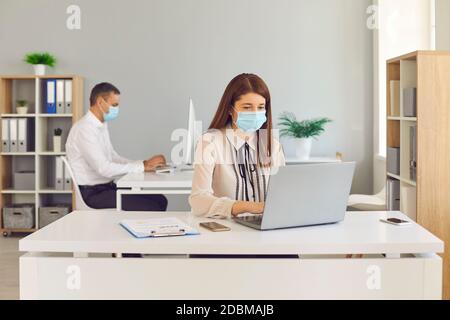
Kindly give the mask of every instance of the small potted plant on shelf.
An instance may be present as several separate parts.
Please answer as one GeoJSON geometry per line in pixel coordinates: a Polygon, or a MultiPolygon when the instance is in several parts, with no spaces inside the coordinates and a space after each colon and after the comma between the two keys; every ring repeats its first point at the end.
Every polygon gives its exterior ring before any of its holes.
{"type": "Polygon", "coordinates": [[[16,108],[16,112],[19,114],[27,114],[28,110],[28,101],[26,100],[17,100],[16,103],[17,103],[16,108]]]}
{"type": "Polygon", "coordinates": [[[56,152],[61,152],[61,144],[62,138],[61,140],[62,133],[62,129],[58,128],[57,127],[54,131],[53,142],[53,151],[56,152]]]}
{"type": "Polygon", "coordinates": [[[53,67],[55,66],[56,62],[56,58],[47,52],[32,52],[34,53],[30,53],[26,54],[24,61],[32,65],[33,65],[34,69],[35,75],[45,75],[46,71],[46,66],[53,67]]]}
{"type": "Polygon", "coordinates": [[[310,158],[312,143],[312,139],[318,137],[325,131],[324,126],[333,120],[326,118],[321,118],[298,121],[293,113],[285,112],[280,115],[279,120],[280,120],[279,125],[281,127],[280,131],[281,137],[286,137],[291,139],[294,145],[296,158],[300,160],[306,160],[310,158]]]}

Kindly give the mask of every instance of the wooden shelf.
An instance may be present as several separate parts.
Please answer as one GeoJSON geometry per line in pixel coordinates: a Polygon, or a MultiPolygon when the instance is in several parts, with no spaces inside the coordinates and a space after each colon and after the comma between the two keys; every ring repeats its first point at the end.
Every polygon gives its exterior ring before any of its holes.
{"type": "MultiPolygon", "coordinates": [[[[35,205],[36,209],[45,206],[50,206],[62,201],[76,208],[72,190],[55,190],[51,189],[54,184],[55,157],[67,155],[64,151],[60,152],[53,152],[53,132],[57,127],[63,130],[63,144],[72,125],[82,116],[83,108],[83,80],[80,76],[72,75],[50,75],[40,76],[26,74],[22,75],[0,75],[0,118],[28,118],[33,120],[34,151],[30,152],[0,152],[0,212],[4,206],[27,202],[35,205]],[[48,114],[43,112],[47,109],[44,107],[46,79],[59,79],[72,80],[72,108],[71,113],[63,114],[48,114]],[[35,172],[35,190],[15,190],[11,188],[14,170],[29,170],[35,172]],[[15,100],[28,100],[29,106],[29,114],[16,114],[15,100]]],[[[35,229],[7,230],[13,232],[33,232],[35,229]]],[[[36,210],[35,219],[35,226],[39,226],[39,210],[36,210]]],[[[0,214],[0,229],[2,226],[2,214],[0,214]]]]}
{"type": "Polygon", "coordinates": [[[25,74],[23,75],[2,75],[0,76],[2,79],[9,80],[34,80],[38,77],[37,76],[29,74],[25,74]]]}
{"type": "Polygon", "coordinates": [[[412,181],[408,179],[405,179],[401,177],[398,175],[393,174],[391,173],[387,173],[388,176],[392,178],[396,179],[400,181],[410,185],[416,187],[416,182],[412,181]]]}
{"type": "Polygon", "coordinates": [[[37,115],[39,116],[37,117],[46,118],[72,118],[73,116],[73,114],[48,114],[42,113],[37,115]]]}
{"type": "Polygon", "coordinates": [[[2,152],[0,155],[5,156],[34,156],[37,154],[34,152],[2,152]]]}
{"type": "MultiPolygon", "coordinates": [[[[450,247],[450,235],[447,231],[450,227],[450,198],[447,193],[450,188],[450,156],[449,152],[450,134],[447,121],[450,117],[450,109],[446,106],[450,105],[450,52],[434,51],[416,51],[387,61],[387,97],[387,114],[397,114],[401,116],[387,116],[387,147],[400,147],[400,175],[395,175],[387,172],[387,176],[400,181],[400,210],[425,228],[444,241],[446,247],[450,247]],[[402,95],[400,95],[399,112],[391,113],[391,92],[390,94],[391,81],[399,81],[401,90],[408,88],[416,88],[417,92],[416,101],[417,117],[403,117],[402,95]],[[412,147],[410,133],[410,127],[417,127],[415,148],[416,154],[417,181],[410,181],[410,155],[412,147]]],[[[446,250],[443,255],[443,299],[450,299],[450,250],[446,250]]],[[[396,91],[392,97],[397,99],[396,91]]]]}
{"type": "Polygon", "coordinates": [[[49,151],[45,151],[43,152],[39,152],[38,154],[42,156],[65,156],[66,154],[66,152],[55,152],[49,151]]]}
{"type": "Polygon", "coordinates": [[[7,232],[24,233],[32,233],[36,231],[38,230],[34,228],[30,229],[19,228],[15,229],[7,228],[1,228],[0,231],[3,232],[7,232]]]}
{"type": "Polygon", "coordinates": [[[387,119],[393,121],[415,121],[413,122],[417,121],[417,118],[415,117],[408,117],[392,116],[388,116],[387,119]]]}
{"type": "Polygon", "coordinates": [[[70,190],[64,190],[46,189],[42,189],[37,191],[39,192],[37,193],[42,194],[70,194],[73,192],[70,190]]]}
{"type": "Polygon", "coordinates": [[[25,80],[46,79],[54,79],[52,78],[61,79],[69,79],[74,78],[79,76],[75,75],[53,75],[55,74],[49,75],[39,75],[29,74],[26,74],[22,75],[0,75],[0,78],[7,80],[25,80]]]}
{"type": "Polygon", "coordinates": [[[390,59],[387,62],[390,64],[399,64],[401,60],[417,60],[417,56],[450,56],[450,51],[445,51],[425,50],[419,50],[390,59]]]}
{"type": "Polygon", "coordinates": [[[32,118],[36,117],[36,114],[23,114],[12,113],[8,114],[1,114],[0,117],[3,118],[32,118]]]}
{"type": "Polygon", "coordinates": [[[3,194],[34,194],[37,192],[34,190],[19,190],[9,189],[5,189],[0,192],[3,194]]]}

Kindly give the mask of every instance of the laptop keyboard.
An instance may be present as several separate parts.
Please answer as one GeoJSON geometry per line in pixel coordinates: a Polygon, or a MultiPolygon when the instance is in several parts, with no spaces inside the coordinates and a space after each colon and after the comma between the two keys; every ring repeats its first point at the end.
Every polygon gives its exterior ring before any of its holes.
{"type": "Polygon", "coordinates": [[[253,223],[257,224],[261,224],[262,220],[262,215],[255,215],[253,216],[248,216],[238,217],[239,220],[253,223]]]}

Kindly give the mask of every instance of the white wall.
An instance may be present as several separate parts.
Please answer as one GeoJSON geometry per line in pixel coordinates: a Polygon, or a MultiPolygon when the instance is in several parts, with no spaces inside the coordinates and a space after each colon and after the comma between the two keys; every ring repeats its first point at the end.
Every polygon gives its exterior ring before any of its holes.
{"type": "Polygon", "coordinates": [[[450,51],[450,0],[436,0],[436,50],[443,50],[450,51]]]}
{"type": "Polygon", "coordinates": [[[110,125],[113,142],[119,152],[128,157],[141,158],[160,151],[168,156],[173,145],[169,140],[173,129],[187,126],[188,97],[193,97],[198,115],[206,124],[210,122],[225,87],[232,77],[243,72],[259,73],[270,86],[276,117],[282,110],[293,111],[301,118],[327,116],[334,120],[322,137],[314,143],[313,152],[318,155],[334,155],[336,151],[343,152],[345,159],[358,161],[358,166],[353,189],[357,192],[370,192],[372,188],[373,121],[372,116],[372,34],[366,27],[366,8],[371,0],[150,0],[146,1],[92,0],[1,0],[0,8],[0,73],[29,73],[32,69],[21,61],[25,53],[34,50],[47,50],[56,55],[60,62],[54,72],[79,74],[85,77],[85,102],[93,85],[101,81],[111,81],[122,90],[121,118],[110,125]],[[66,28],[66,7],[73,3],[79,4],[82,14],[82,30],[72,32],[66,28]]]}
{"type": "Polygon", "coordinates": [[[379,20],[378,29],[374,33],[375,66],[374,95],[374,174],[373,179],[375,192],[380,191],[384,186],[386,175],[385,169],[386,135],[386,126],[385,122],[386,114],[386,60],[417,50],[428,50],[432,49],[432,24],[431,0],[379,0],[374,2],[378,7],[378,14],[379,20]]]}

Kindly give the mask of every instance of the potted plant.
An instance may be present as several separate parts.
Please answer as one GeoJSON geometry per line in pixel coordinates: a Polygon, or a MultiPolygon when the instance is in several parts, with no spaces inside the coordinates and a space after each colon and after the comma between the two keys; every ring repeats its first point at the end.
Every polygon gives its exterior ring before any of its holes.
{"type": "Polygon", "coordinates": [[[17,100],[16,103],[17,103],[16,108],[16,112],[19,114],[26,114],[28,111],[28,104],[27,100],[17,100]]]}
{"type": "Polygon", "coordinates": [[[34,69],[35,75],[45,75],[46,71],[46,66],[53,67],[55,66],[56,62],[56,58],[50,54],[46,52],[40,53],[42,52],[32,52],[34,53],[30,53],[26,54],[24,61],[28,63],[33,65],[34,69]]]}
{"type": "Polygon", "coordinates": [[[54,131],[53,142],[53,151],[56,152],[61,152],[61,143],[62,129],[58,128],[57,127],[54,131]]]}
{"type": "Polygon", "coordinates": [[[292,139],[295,147],[295,155],[300,160],[307,160],[310,156],[312,144],[312,138],[316,138],[324,132],[324,126],[333,120],[326,118],[321,118],[298,121],[293,113],[283,112],[278,119],[280,120],[279,125],[281,128],[280,133],[282,137],[288,137],[292,139]]]}

